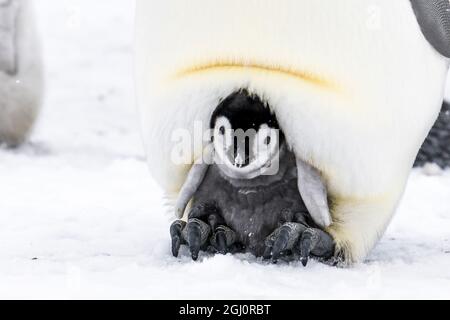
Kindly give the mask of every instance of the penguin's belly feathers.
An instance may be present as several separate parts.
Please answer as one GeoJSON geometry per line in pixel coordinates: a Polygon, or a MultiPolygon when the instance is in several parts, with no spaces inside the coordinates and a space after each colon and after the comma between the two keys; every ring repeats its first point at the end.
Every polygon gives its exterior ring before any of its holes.
{"type": "Polygon", "coordinates": [[[209,169],[202,184],[193,198],[193,207],[206,203],[216,205],[227,226],[233,229],[239,242],[245,246],[247,251],[257,256],[262,256],[265,248],[265,241],[275,229],[287,222],[299,222],[308,223],[311,227],[315,227],[310,217],[307,209],[300,195],[297,185],[297,179],[296,170],[291,168],[295,165],[295,161],[284,160],[287,168],[280,169],[275,181],[270,181],[272,177],[259,177],[259,183],[253,186],[236,186],[224,178],[217,165],[212,165],[209,169]]]}
{"type": "MultiPolygon", "coordinates": [[[[189,165],[180,166],[171,161],[172,150],[179,141],[174,140],[174,133],[182,129],[194,134],[194,123],[202,123],[206,131],[212,113],[220,100],[239,88],[246,88],[266,100],[276,114],[286,138],[296,155],[321,171],[326,181],[332,203],[333,224],[329,229],[349,262],[362,259],[384,230],[402,194],[407,177],[419,148],[436,118],[442,102],[448,61],[429,44],[422,33],[409,0],[339,0],[245,0],[172,0],[160,2],[137,0],[137,69],[138,100],[145,144],[152,174],[168,193],[177,192],[184,181],[189,165]]],[[[197,143],[191,161],[201,155],[201,144],[197,143]]]]}

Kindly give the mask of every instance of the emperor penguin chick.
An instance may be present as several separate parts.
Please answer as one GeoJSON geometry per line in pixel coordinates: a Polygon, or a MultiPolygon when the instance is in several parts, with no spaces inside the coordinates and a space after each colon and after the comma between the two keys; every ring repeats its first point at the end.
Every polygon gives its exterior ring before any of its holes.
{"type": "Polygon", "coordinates": [[[43,88],[42,65],[37,34],[31,0],[0,0],[0,143],[13,147],[22,143],[27,137],[34,124],[40,108],[43,88]]]}
{"type": "Polygon", "coordinates": [[[210,127],[214,133],[205,164],[195,164],[181,192],[177,207],[179,215],[183,212],[188,201],[192,200],[192,208],[189,212],[187,224],[180,220],[175,222],[171,228],[173,255],[177,256],[180,245],[184,243],[189,246],[193,260],[197,259],[200,250],[209,248],[222,253],[244,251],[276,261],[283,255],[298,255],[305,267],[311,255],[326,259],[334,254],[334,243],[330,235],[321,230],[307,208],[316,209],[311,203],[318,203],[310,198],[315,196],[326,202],[326,192],[318,172],[303,163],[297,163],[294,154],[289,150],[275,117],[259,98],[251,95],[246,91],[239,91],[232,94],[221,103],[213,114],[210,127]],[[301,190],[309,191],[301,194],[301,190]]]}

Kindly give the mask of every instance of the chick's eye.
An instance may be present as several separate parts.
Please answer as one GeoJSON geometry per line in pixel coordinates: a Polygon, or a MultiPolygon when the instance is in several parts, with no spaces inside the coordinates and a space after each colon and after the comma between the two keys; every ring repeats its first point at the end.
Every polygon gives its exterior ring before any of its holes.
{"type": "Polygon", "coordinates": [[[268,145],[271,143],[271,137],[269,136],[265,138],[264,142],[267,146],[268,145]]]}
{"type": "Polygon", "coordinates": [[[225,134],[225,127],[223,126],[222,125],[219,129],[220,134],[223,135],[225,134]]]}

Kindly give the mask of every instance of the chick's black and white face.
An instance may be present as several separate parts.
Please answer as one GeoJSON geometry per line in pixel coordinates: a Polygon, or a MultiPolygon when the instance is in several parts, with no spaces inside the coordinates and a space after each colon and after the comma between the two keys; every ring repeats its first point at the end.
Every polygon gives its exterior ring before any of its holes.
{"type": "Polygon", "coordinates": [[[213,140],[215,155],[215,162],[227,176],[233,179],[253,179],[261,175],[266,175],[275,174],[278,167],[278,160],[280,149],[283,143],[275,116],[271,114],[270,110],[256,97],[249,96],[247,92],[239,92],[233,94],[222,102],[217,109],[213,116],[212,122],[213,134],[213,140]]]}

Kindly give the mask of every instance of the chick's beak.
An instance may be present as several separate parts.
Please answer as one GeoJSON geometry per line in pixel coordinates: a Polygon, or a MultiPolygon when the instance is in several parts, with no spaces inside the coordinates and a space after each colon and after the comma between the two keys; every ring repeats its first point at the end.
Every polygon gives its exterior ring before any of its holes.
{"type": "Polygon", "coordinates": [[[249,164],[249,160],[248,155],[245,154],[245,148],[243,151],[242,148],[238,148],[236,153],[234,161],[234,165],[240,168],[247,166],[249,164]]]}
{"type": "Polygon", "coordinates": [[[249,142],[244,139],[235,139],[234,144],[234,146],[229,150],[228,155],[230,161],[235,167],[239,168],[243,168],[249,165],[250,163],[249,146],[249,142]]]}

